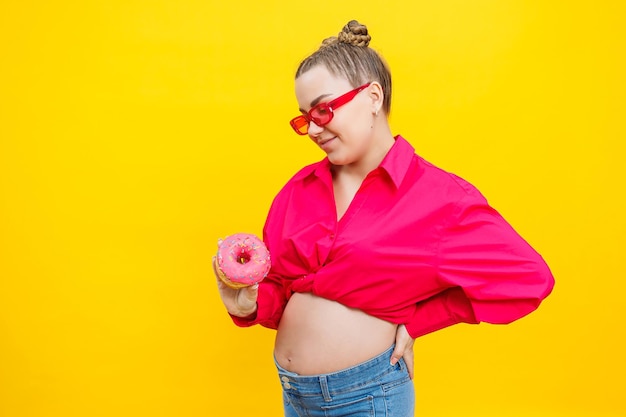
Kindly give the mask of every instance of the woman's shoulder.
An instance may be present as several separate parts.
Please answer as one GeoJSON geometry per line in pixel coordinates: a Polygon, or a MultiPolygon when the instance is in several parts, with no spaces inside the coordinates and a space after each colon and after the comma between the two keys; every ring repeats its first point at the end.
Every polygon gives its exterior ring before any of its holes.
{"type": "Polygon", "coordinates": [[[274,202],[288,197],[294,189],[302,186],[306,179],[314,175],[318,169],[323,169],[326,159],[307,165],[301,168],[297,171],[281,186],[279,190],[276,194],[274,198],[274,202]]]}
{"type": "Polygon", "coordinates": [[[480,191],[470,182],[456,173],[440,167],[428,161],[422,157],[416,154],[418,162],[422,169],[421,179],[428,183],[430,189],[437,190],[444,193],[453,199],[461,199],[467,197],[477,197],[482,198],[480,191]]]}
{"type": "Polygon", "coordinates": [[[305,166],[301,168],[292,175],[287,181],[282,188],[284,189],[287,188],[292,187],[304,181],[317,173],[318,175],[326,169],[327,169],[328,162],[327,158],[323,158],[325,159],[310,164],[305,166]]]}

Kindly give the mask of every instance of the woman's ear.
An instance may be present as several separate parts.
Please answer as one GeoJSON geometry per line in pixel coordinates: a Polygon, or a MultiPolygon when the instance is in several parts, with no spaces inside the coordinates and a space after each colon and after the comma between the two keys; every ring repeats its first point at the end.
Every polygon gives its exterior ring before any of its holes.
{"type": "Polygon", "coordinates": [[[368,96],[371,102],[371,108],[372,114],[378,114],[383,105],[384,97],[384,92],[379,82],[375,81],[370,84],[368,88],[368,96]]]}

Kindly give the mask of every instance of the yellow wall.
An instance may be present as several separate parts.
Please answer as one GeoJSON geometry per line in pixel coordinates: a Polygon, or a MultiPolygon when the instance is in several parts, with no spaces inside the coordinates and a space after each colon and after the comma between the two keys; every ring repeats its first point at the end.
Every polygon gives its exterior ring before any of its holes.
{"type": "Polygon", "coordinates": [[[272,196],[296,169],[323,156],[316,147],[289,131],[288,120],[298,113],[291,80],[298,61],[353,17],[369,25],[375,47],[387,58],[394,75],[393,130],[404,135],[425,158],[472,181],[549,262],[558,281],[554,293],[537,312],[509,326],[459,325],[416,341],[418,416],[626,416],[624,395],[625,237],[624,169],[626,41],[623,26],[626,9],[622,1],[566,2],[523,0],[340,2],[223,1],[3,1],[0,5],[0,417],[148,416],[276,416],[281,412],[280,393],[271,358],[273,332],[262,328],[240,329],[233,326],[220,304],[209,267],[217,238],[240,230],[259,234],[272,196]]]}

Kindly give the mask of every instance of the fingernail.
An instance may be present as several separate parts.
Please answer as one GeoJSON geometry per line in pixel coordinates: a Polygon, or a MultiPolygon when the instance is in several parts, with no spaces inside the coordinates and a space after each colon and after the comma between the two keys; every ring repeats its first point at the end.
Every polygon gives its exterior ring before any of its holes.
{"type": "Polygon", "coordinates": [[[391,358],[390,362],[390,366],[395,366],[396,362],[397,364],[397,359],[395,358],[391,358]]]}

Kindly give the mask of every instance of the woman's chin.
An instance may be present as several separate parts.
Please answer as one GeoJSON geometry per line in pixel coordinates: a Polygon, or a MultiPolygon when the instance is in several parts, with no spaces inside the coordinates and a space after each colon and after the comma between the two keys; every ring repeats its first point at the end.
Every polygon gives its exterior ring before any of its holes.
{"type": "Polygon", "coordinates": [[[346,157],[337,153],[331,152],[326,154],[331,164],[337,166],[347,165],[349,162],[346,157]]]}

